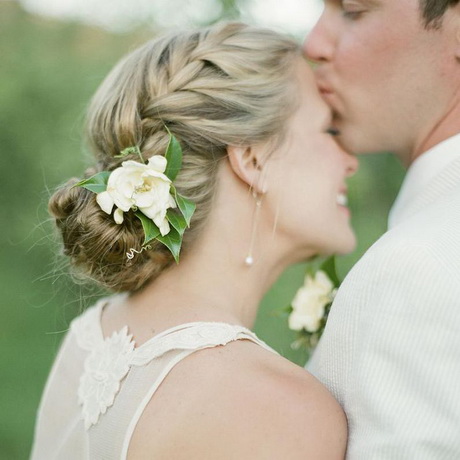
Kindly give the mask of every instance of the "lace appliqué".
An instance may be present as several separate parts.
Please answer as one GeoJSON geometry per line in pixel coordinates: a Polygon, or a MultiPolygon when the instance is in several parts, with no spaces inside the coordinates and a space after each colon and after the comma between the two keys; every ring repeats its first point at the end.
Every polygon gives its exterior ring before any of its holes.
{"type": "Polygon", "coordinates": [[[126,325],[119,331],[104,339],[100,327],[100,314],[104,299],[87,311],[73,322],[71,327],[75,334],[78,345],[89,352],[84,364],[84,372],[80,379],[80,383],[78,391],[78,400],[82,408],[82,416],[87,430],[97,423],[101,415],[106,413],[107,409],[114,404],[115,398],[120,389],[121,382],[126,376],[132,366],[142,366],[172,350],[190,350],[208,348],[226,344],[236,340],[246,338],[274,352],[251,331],[241,326],[219,323],[191,323],[175,327],[155,336],[137,349],[126,325]]]}
{"type": "Polygon", "coordinates": [[[132,335],[128,335],[128,328],[124,327],[121,331],[115,332],[105,340],[101,342],[94,347],[84,363],[84,373],[81,378],[78,393],[78,400],[82,407],[82,411],[86,429],[97,423],[101,414],[104,414],[109,407],[114,403],[114,399],[120,388],[120,382],[127,374],[130,368],[132,355],[134,348],[134,343],[132,340],[132,335]]]}

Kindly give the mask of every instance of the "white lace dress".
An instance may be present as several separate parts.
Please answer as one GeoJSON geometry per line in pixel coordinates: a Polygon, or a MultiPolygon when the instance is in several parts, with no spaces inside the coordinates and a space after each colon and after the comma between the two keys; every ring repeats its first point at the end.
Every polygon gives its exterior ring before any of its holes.
{"type": "Polygon", "coordinates": [[[224,345],[235,340],[249,340],[269,350],[275,352],[247,329],[242,326],[211,322],[197,322],[184,324],[167,330],[155,336],[140,346],[136,346],[126,326],[119,331],[104,339],[100,322],[102,310],[108,299],[103,299],[72,322],[69,332],[63,342],[47,382],[39,409],[31,460],[41,460],[126,459],[129,444],[136,425],[152,396],[173,367],[183,359],[198,350],[224,345]]]}

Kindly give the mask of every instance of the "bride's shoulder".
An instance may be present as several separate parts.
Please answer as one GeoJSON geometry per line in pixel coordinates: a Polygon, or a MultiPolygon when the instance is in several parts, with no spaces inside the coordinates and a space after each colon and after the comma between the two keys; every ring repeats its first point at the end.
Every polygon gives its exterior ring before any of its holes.
{"type": "Polygon", "coordinates": [[[163,396],[169,401],[186,389],[187,398],[179,403],[183,423],[175,424],[175,428],[180,434],[182,441],[193,446],[195,454],[187,458],[202,458],[212,452],[215,458],[227,458],[223,449],[231,447],[233,458],[304,458],[308,455],[316,459],[340,459],[344,457],[347,433],[346,419],[339,405],[324,387],[305,370],[281,357],[247,341],[236,341],[225,346],[199,351],[190,356],[171,372],[169,389],[165,384],[163,396]],[[201,445],[205,451],[201,452],[201,445]]]}
{"type": "MultiPolygon", "coordinates": [[[[235,423],[241,423],[245,418],[248,430],[252,425],[254,432],[250,435],[266,443],[265,452],[261,454],[261,458],[304,458],[327,459],[344,458],[347,438],[347,423],[342,408],[325,387],[313,376],[303,368],[292,363],[283,357],[258,349],[254,349],[254,360],[242,358],[242,371],[234,375],[230,391],[231,403],[234,407],[232,414],[235,423]]],[[[249,437],[246,441],[250,444],[253,440],[249,437]]]]}

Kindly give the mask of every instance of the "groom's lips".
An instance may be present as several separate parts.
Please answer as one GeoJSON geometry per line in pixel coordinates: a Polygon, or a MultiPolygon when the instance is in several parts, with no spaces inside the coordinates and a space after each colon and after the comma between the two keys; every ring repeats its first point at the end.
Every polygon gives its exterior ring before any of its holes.
{"type": "Polygon", "coordinates": [[[335,113],[340,113],[340,101],[337,94],[335,90],[328,86],[323,83],[317,83],[317,87],[320,93],[320,94],[323,99],[333,111],[335,113]]]}
{"type": "Polygon", "coordinates": [[[335,93],[335,92],[331,87],[320,81],[317,84],[318,89],[323,99],[332,107],[334,107],[335,93]]]}
{"type": "Polygon", "coordinates": [[[321,83],[318,83],[318,88],[321,93],[333,93],[333,90],[329,87],[321,83]]]}
{"type": "Polygon", "coordinates": [[[320,93],[323,97],[327,97],[333,95],[334,93],[334,91],[329,87],[323,84],[319,83],[318,84],[318,89],[320,93]]]}
{"type": "Polygon", "coordinates": [[[324,71],[324,69],[317,69],[315,72],[315,78],[318,89],[320,93],[325,95],[332,94],[335,92],[332,87],[328,79],[327,75],[324,71]]]}

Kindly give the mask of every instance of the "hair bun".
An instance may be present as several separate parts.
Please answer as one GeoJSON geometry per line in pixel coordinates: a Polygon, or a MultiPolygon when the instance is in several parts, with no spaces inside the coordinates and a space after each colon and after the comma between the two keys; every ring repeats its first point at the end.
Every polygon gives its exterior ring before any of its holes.
{"type": "Polygon", "coordinates": [[[79,187],[74,186],[78,183],[78,179],[72,178],[54,193],[49,201],[48,208],[50,214],[56,219],[60,220],[65,219],[72,214],[83,190],[79,187]]]}

